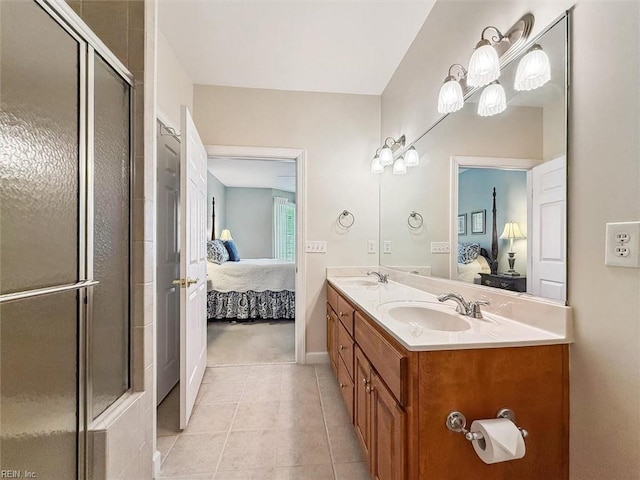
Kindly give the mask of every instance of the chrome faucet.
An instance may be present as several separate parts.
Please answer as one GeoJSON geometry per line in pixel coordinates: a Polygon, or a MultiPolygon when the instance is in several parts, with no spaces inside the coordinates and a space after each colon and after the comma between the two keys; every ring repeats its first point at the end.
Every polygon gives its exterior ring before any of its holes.
{"type": "Polygon", "coordinates": [[[388,282],[388,275],[379,273],[380,272],[373,271],[369,271],[371,272],[367,272],[367,275],[376,275],[379,283],[387,284],[388,282]]]}
{"type": "Polygon", "coordinates": [[[459,314],[482,320],[483,316],[480,307],[482,305],[489,305],[490,302],[482,300],[468,302],[459,294],[451,292],[451,293],[444,294],[437,297],[438,301],[443,302],[449,300],[455,301],[457,305],[456,310],[459,314]]]}

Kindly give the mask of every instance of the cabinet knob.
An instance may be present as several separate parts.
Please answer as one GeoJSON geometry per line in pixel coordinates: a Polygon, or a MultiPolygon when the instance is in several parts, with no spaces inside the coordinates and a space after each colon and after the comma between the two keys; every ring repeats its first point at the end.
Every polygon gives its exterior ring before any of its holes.
{"type": "Polygon", "coordinates": [[[370,386],[368,384],[365,389],[365,390],[367,394],[371,393],[371,389],[372,390],[370,386]]]}
{"type": "Polygon", "coordinates": [[[347,316],[347,313],[341,312],[339,312],[340,317],[344,317],[347,316]]]}
{"type": "Polygon", "coordinates": [[[345,384],[341,382],[339,384],[340,388],[344,388],[345,386],[345,384]]]}
{"type": "Polygon", "coordinates": [[[501,287],[506,287],[510,284],[506,282],[502,282],[500,283],[501,287]]]}
{"type": "Polygon", "coordinates": [[[339,349],[340,351],[344,350],[344,346],[343,345],[339,345],[339,349]]]}
{"type": "Polygon", "coordinates": [[[331,318],[329,314],[327,314],[326,319],[328,321],[330,321],[330,317],[331,318]]]}
{"type": "Polygon", "coordinates": [[[366,385],[369,383],[367,379],[365,378],[363,378],[362,381],[363,384],[366,385]]]}

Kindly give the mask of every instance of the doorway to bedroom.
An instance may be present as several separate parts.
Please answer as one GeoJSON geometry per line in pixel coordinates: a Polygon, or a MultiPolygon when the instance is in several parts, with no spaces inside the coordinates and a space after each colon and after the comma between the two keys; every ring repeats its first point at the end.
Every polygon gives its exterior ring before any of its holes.
{"type": "Polygon", "coordinates": [[[208,366],[264,364],[295,362],[297,223],[297,201],[296,160],[289,158],[266,158],[243,156],[210,155],[208,159],[207,183],[208,211],[207,274],[208,366]]]}

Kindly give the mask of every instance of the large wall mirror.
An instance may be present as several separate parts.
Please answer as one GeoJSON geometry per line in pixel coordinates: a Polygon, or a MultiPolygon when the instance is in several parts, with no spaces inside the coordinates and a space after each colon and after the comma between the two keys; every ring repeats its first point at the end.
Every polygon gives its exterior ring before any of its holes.
{"type": "Polygon", "coordinates": [[[380,178],[380,265],[496,288],[525,293],[564,303],[566,299],[566,150],[567,141],[568,13],[546,29],[504,67],[499,80],[507,94],[507,110],[494,116],[480,117],[477,112],[481,88],[466,99],[463,109],[444,117],[414,144],[420,155],[420,163],[403,175],[394,175],[388,168],[380,178]],[[515,91],[513,85],[516,69],[520,59],[533,44],[539,44],[551,60],[551,80],[532,91],[515,91]]]}

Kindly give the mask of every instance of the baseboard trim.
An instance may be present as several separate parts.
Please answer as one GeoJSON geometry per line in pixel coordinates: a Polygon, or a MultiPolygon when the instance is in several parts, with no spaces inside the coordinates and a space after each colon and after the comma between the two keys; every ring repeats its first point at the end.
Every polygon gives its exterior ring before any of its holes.
{"type": "Polygon", "coordinates": [[[327,352],[306,352],[306,364],[329,364],[329,357],[327,352]]]}

